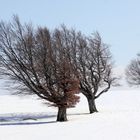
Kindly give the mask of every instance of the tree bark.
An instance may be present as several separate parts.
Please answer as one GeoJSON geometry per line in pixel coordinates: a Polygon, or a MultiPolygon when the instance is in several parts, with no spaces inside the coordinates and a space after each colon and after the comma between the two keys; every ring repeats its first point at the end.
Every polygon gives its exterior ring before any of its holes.
{"type": "Polygon", "coordinates": [[[87,97],[87,98],[89,109],[90,114],[95,113],[93,112],[98,112],[97,107],[96,109],[95,99],[90,97],[87,97]]]}
{"type": "Polygon", "coordinates": [[[66,107],[58,107],[57,121],[58,121],[62,122],[67,121],[66,107]]]}

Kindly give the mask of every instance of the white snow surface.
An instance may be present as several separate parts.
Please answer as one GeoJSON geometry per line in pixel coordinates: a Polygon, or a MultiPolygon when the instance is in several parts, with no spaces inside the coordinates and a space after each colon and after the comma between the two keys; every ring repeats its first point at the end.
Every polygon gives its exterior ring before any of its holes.
{"type": "MultiPolygon", "coordinates": [[[[123,89],[113,89],[103,95],[96,101],[99,112],[92,114],[88,114],[88,108],[86,98],[81,94],[81,101],[77,104],[76,108],[72,108],[67,110],[68,118],[68,122],[56,122],[57,108],[52,107],[48,107],[42,100],[38,100],[35,96],[20,96],[22,97],[12,95],[4,94],[0,95],[0,140],[61,140],[77,140],[75,139],[84,140],[140,140],[140,89],[131,89],[129,88],[123,89]]],[[[0,93],[5,92],[2,90],[0,90],[0,93]]]]}

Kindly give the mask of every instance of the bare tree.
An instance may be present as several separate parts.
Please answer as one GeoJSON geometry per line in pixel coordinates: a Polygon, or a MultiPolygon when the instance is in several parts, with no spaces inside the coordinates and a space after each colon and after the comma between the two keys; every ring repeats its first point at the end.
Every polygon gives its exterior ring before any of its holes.
{"type": "Polygon", "coordinates": [[[110,89],[110,87],[115,79],[115,78],[112,77],[112,63],[111,59],[112,59],[108,46],[102,42],[102,40],[99,34],[100,33],[95,33],[95,36],[91,37],[84,37],[83,35],[78,37],[79,43],[79,51],[77,55],[77,67],[80,73],[80,87],[81,91],[86,97],[89,105],[89,109],[90,113],[98,112],[95,104],[95,99],[96,99],[106,92],[110,89]]]}
{"type": "Polygon", "coordinates": [[[51,32],[46,28],[38,28],[38,30],[34,30],[34,28],[29,24],[22,25],[19,20],[17,16],[13,17],[13,22],[9,23],[3,22],[0,23],[0,73],[3,77],[5,76],[18,83],[20,86],[19,90],[23,93],[28,94],[34,94],[38,95],[42,99],[43,99],[48,103],[54,106],[58,107],[57,121],[66,121],[67,119],[66,113],[66,109],[70,107],[74,107],[77,102],[79,101],[79,97],[77,95],[79,87],[79,83],[73,71],[72,64],[69,58],[67,58],[68,53],[66,48],[62,48],[60,44],[64,41],[61,36],[58,32],[51,32]]]}
{"type": "Polygon", "coordinates": [[[136,86],[140,85],[140,54],[138,54],[136,59],[133,59],[127,67],[126,70],[126,79],[128,83],[128,84],[133,85],[138,85],[136,86]]]}

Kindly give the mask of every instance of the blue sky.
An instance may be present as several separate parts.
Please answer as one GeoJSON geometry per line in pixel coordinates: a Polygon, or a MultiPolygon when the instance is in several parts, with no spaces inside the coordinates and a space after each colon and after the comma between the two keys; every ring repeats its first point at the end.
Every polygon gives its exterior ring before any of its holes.
{"type": "Polygon", "coordinates": [[[10,0],[0,0],[0,20],[11,20],[12,14],[18,14],[22,22],[27,22],[31,21],[35,25],[41,25],[46,26],[50,28],[58,27],[59,25],[63,23],[69,27],[73,27],[79,30],[88,35],[95,31],[99,32],[103,38],[104,42],[110,45],[111,50],[116,64],[116,66],[126,66],[133,57],[134,59],[136,55],[140,50],[140,0],[10,0]]]}

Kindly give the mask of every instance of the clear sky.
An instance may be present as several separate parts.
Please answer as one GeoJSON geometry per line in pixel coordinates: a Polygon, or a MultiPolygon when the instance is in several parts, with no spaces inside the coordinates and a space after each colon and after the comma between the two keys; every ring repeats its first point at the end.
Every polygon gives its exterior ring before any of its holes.
{"type": "Polygon", "coordinates": [[[132,58],[134,58],[139,51],[140,53],[140,0],[0,0],[0,20],[10,20],[13,14],[17,14],[20,18],[22,22],[27,22],[31,21],[35,25],[44,25],[50,28],[58,27],[62,23],[69,27],[73,27],[79,30],[88,35],[95,31],[99,32],[103,38],[103,41],[111,46],[111,50],[115,61],[117,66],[126,66],[132,58]]]}

